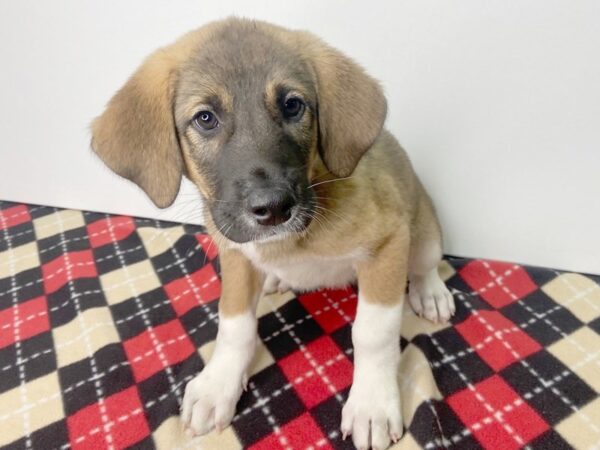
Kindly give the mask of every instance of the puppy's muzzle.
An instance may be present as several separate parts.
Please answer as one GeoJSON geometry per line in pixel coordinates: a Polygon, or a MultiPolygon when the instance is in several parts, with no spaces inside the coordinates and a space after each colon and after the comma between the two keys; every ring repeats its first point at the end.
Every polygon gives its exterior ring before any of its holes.
{"type": "Polygon", "coordinates": [[[284,190],[275,190],[264,188],[259,188],[252,191],[248,197],[247,202],[247,209],[250,216],[255,219],[259,225],[268,226],[274,226],[283,224],[290,220],[297,202],[292,193],[284,190]]]}

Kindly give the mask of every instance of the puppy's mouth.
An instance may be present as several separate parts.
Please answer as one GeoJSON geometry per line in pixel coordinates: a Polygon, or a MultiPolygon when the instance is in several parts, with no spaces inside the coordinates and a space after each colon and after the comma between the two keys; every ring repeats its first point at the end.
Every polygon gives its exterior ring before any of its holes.
{"type": "Polygon", "coordinates": [[[301,200],[292,204],[269,203],[254,205],[249,205],[245,202],[237,202],[238,207],[225,203],[211,206],[210,211],[219,233],[232,242],[238,243],[274,241],[284,239],[289,236],[303,234],[308,228],[313,219],[315,212],[315,205],[312,192],[306,192],[301,200]]]}

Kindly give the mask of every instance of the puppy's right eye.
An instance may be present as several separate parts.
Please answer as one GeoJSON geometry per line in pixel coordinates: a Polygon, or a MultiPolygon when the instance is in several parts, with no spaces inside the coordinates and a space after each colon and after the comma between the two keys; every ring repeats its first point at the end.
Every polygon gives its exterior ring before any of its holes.
{"type": "Polygon", "coordinates": [[[201,131],[209,131],[215,129],[219,125],[219,121],[213,113],[209,111],[200,111],[194,116],[193,121],[194,126],[201,131]]]}
{"type": "Polygon", "coordinates": [[[300,99],[296,97],[292,97],[283,102],[282,111],[284,117],[289,120],[299,120],[302,116],[305,110],[305,106],[304,102],[300,99]]]}

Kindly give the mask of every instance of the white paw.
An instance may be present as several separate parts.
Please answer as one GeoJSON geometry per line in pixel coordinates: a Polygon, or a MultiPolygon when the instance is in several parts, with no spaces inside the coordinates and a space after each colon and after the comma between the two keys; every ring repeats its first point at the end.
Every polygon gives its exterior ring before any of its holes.
{"type": "Polygon", "coordinates": [[[352,435],[353,442],[357,449],[362,450],[368,449],[381,450],[388,448],[391,442],[396,442],[400,439],[402,432],[401,402],[397,380],[394,372],[387,375],[380,374],[363,381],[358,380],[352,385],[348,399],[342,410],[341,430],[345,439],[347,435],[352,435]]]}
{"type": "Polygon", "coordinates": [[[436,269],[434,269],[424,276],[420,276],[412,275],[410,278],[408,298],[411,305],[416,314],[422,316],[435,323],[444,322],[448,321],[455,312],[455,305],[453,297],[444,283],[440,278],[436,269]]]}
{"type": "Polygon", "coordinates": [[[203,435],[215,428],[220,431],[229,425],[235,412],[235,408],[247,381],[246,375],[237,375],[224,364],[213,364],[209,362],[202,372],[190,381],[186,387],[182,405],[181,420],[189,435],[203,435]]]}
{"type": "Polygon", "coordinates": [[[292,288],[287,283],[279,279],[276,275],[268,274],[263,285],[263,293],[266,295],[277,293],[284,293],[290,290],[292,288]]]}

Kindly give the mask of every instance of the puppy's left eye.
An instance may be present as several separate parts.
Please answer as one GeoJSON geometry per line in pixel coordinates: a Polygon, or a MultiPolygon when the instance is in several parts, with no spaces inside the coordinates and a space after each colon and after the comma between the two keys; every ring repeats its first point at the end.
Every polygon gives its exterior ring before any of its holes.
{"type": "Polygon", "coordinates": [[[296,97],[292,97],[284,101],[282,108],[282,112],[285,118],[289,120],[297,120],[301,118],[303,114],[305,109],[305,105],[303,101],[296,97]]]}
{"type": "Polygon", "coordinates": [[[208,111],[200,111],[193,117],[193,122],[197,129],[202,130],[208,131],[212,130],[218,126],[219,122],[216,116],[212,112],[208,111]]]}

